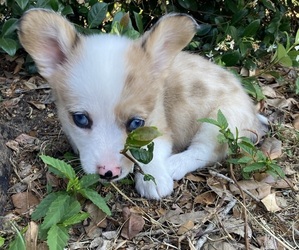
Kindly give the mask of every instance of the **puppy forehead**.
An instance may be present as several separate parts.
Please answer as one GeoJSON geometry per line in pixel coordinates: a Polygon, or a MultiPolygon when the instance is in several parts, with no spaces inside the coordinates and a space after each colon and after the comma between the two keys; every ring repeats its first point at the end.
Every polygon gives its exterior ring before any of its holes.
{"type": "Polygon", "coordinates": [[[108,35],[96,35],[94,36],[83,37],[82,40],[75,49],[74,54],[71,58],[67,67],[67,87],[66,91],[72,103],[79,106],[87,111],[91,108],[96,109],[104,109],[110,112],[119,100],[124,86],[127,73],[127,56],[131,41],[123,37],[108,35]]]}

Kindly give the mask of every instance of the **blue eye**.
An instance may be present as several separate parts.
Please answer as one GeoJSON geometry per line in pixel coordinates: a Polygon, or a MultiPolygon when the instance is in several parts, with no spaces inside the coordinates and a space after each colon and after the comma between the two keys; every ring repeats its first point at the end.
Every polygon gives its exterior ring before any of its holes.
{"type": "Polygon", "coordinates": [[[87,129],[91,128],[92,122],[87,114],[82,113],[78,112],[76,112],[72,114],[73,120],[76,125],[77,126],[81,128],[87,128],[87,129]]]}
{"type": "Polygon", "coordinates": [[[145,123],[145,121],[143,119],[139,118],[133,118],[129,120],[126,125],[126,128],[128,132],[131,132],[136,129],[140,127],[143,127],[145,123]]]}

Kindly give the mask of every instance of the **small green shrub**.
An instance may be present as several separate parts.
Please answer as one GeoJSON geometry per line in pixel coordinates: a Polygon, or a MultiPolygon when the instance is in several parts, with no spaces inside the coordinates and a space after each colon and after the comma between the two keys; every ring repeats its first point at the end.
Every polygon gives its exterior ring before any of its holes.
{"type": "Polygon", "coordinates": [[[254,172],[265,172],[270,174],[275,177],[284,177],[284,173],[280,166],[278,165],[276,161],[271,159],[267,156],[254,145],[248,138],[244,137],[239,137],[237,127],[235,136],[228,127],[228,123],[227,120],[220,109],[217,115],[217,120],[212,119],[208,118],[200,119],[199,122],[206,122],[214,125],[219,127],[219,133],[218,139],[220,143],[227,143],[229,149],[228,156],[228,163],[240,165],[242,169],[242,173],[244,178],[250,178],[254,172]]]}
{"type": "Polygon", "coordinates": [[[31,216],[32,220],[38,220],[42,219],[43,221],[39,228],[39,236],[42,240],[47,239],[47,242],[50,249],[63,249],[66,245],[69,238],[68,231],[72,225],[79,223],[88,217],[88,213],[82,212],[81,205],[79,201],[79,196],[81,196],[92,201],[95,205],[108,215],[112,214],[106,203],[106,199],[102,198],[94,189],[89,188],[99,181],[98,175],[94,174],[85,175],[80,179],[76,176],[75,172],[71,166],[65,162],[45,155],[40,156],[44,163],[48,165],[50,171],[62,178],[67,179],[68,182],[66,190],[50,193],[43,199],[31,216]]]}

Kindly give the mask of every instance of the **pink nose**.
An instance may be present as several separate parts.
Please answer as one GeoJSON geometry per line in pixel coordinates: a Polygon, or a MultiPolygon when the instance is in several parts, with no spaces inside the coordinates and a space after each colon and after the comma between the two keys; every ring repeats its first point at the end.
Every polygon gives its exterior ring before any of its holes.
{"type": "Polygon", "coordinates": [[[102,166],[98,166],[98,172],[100,176],[100,178],[108,180],[111,180],[116,178],[120,176],[121,172],[121,168],[119,167],[110,167],[102,166]]]}

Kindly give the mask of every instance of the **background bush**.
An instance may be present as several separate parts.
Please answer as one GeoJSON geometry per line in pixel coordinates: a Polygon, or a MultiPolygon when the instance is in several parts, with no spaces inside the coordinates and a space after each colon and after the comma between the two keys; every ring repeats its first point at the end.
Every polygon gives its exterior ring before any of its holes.
{"type": "Polygon", "coordinates": [[[167,1],[163,0],[157,1],[147,0],[143,1],[139,0],[111,1],[85,0],[0,0],[0,51],[13,56],[20,47],[16,33],[16,28],[18,20],[25,11],[34,7],[51,9],[61,13],[74,23],[78,29],[85,34],[99,32],[123,34],[135,38],[148,28],[162,15],[169,12],[179,12],[191,14],[202,27],[188,48],[214,59],[219,64],[230,66],[240,65],[250,69],[255,69],[261,60],[271,54],[275,57],[276,49],[280,43],[286,51],[280,51],[280,57],[288,57],[288,60],[280,60],[287,66],[298,66],[299,53],[294,49],[298,42],[295,40],[298,27],[298,1],[290,0],[256,0],[252,1],[238,0],[217,0],[213,1],[207,0],[177,0],[167,1]]]}

